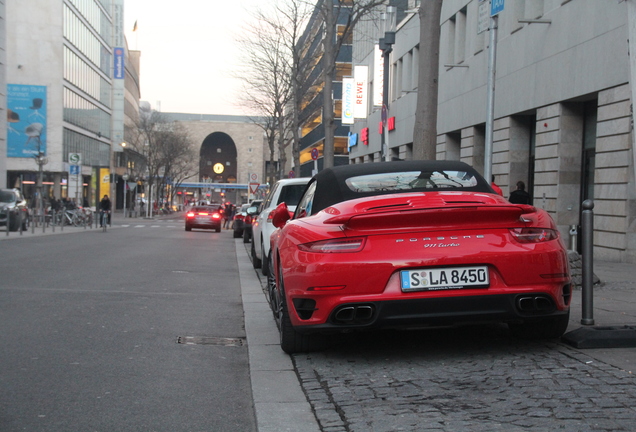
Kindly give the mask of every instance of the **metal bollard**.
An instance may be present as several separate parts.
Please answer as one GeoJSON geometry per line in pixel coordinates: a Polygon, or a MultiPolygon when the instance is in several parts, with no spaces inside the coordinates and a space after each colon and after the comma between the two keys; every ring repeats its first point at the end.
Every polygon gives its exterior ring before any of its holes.
{"type": "Polygon", "coordinates": [[[8,238],[10,229],[11,216],[10,218],[11,213],[7,208],[7,214],[6,231],[6,235],[8,238]]]}
{"type": "Polygon", "coordinates": [[[582,315],[581,324],[586,325],[594,325],[593,310],[593,235],[594,231],[593,222],[593,212],[594,204],[593,200],[585,200],[582,204],[583,209],[581,218],[582,226],[582,315]]]}
{"type": "Polygon", "coordinates": [[[569,233],[570,237],[570,248],[573,252],[577,250],[577,225],[572,225],[571,224],[569,233]]]}

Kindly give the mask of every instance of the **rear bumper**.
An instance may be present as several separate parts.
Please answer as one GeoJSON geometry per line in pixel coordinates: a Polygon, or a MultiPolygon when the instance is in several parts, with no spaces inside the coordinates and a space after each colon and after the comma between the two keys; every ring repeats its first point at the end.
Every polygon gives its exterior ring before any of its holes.
{"type": "MultiPolygon", "coordinates": [[[[559,310],[555,301],[550,295],[543,293],[518,293],[514,294],[448,297],[382,301],[344,303],[333,309],[325,323],[294,326],[298,332],[335,332],[347,330],[359,330],[456,326],[479,323],[519,323],[536,321],[569,314],[569,307],[559,310]]],[[[310,304],[297,302],[294,306],[307,308],[310,304]]],[[[564,290],[570,290],[569,284],[564,290]]]]}

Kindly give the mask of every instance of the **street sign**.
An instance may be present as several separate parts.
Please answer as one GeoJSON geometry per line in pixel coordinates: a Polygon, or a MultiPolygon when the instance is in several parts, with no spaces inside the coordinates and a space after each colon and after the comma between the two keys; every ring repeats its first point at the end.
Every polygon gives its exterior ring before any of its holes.
{"type": "Polygon", "coordinates": [[[491,10],[490,15],[492,16],[490,17],[495,16],[504,10],[504,1],[506,0],[491,0],[491,10]]]}
{"type": "Polygon", "coordinates": [[[137,186],[137,182],[128,182],[127,184],[128,188],[131,192],[135,190],[137,186]]]}
{"type": "Polygon", "coordinates": [[[319,152],[317,148],[313,148],[311,151],[311,154],[312,160],[317,160],[319,155],[319,152]]]}
{"type": "Polygon", "coordinates": [[[257,191],[260,185],[259,183],[249,183],[249,189],[251,194],[255,194],[257,191]]]}
{"type": "Polygon", "coordinates": [[[295,172],[296,171],[292,170],[290,172],[289,170],[288,177],[289,178],[295,178],[295,172]]]}
{"type": "Polygon", "coordinates": [[[253,182],[258,182],[258,174],[256,173],[251,173],[250,176],[250,181],[253,182]]]}
{"type": "Polygon", "coordinates": [[[79,165],[70,165],[69,167],[69,171],[70,175],[76,175],[80,174],[79,165]]]}
{"type": "Polygon", "coordinates": [[[488,2],[484,0],[480,0],[478,8],[478,29],[477,33],[480,34],[488,30],[490,26],[490,17],[489,13],[490,11],[490,6],[488,2]]]}
{"type": "Polygon", "coordinates": [[[382,105],[381,114],[381,121],[383,126],[386,127],[388,118],[388,109],[386,105],[382,105]]]}
{"type": "Polygon", "coordinates": [[[69,153],[69,163],[73,165],[81,165],[82,159],[81,153],[69,153]]]}

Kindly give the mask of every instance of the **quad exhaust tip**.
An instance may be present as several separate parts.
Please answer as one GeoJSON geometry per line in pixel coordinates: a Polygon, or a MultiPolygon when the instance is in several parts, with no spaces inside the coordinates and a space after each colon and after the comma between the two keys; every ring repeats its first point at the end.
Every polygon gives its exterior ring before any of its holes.
{"type": "Polygon", "coordinates": [[[520,312],[525,313],[530,313],[535,314],[539,313],[544,314],[552,312],[556,309],[556,307],[552,299],[548,297],[544,296],[522,296],[517,298],[516,303],[517,308],[520,312]]]}
{"type": "Polygon", "coordinates": [[[374,317],[375,310],[372,305],[358,305],[354,306],[343,306],[334,313],[334,321],[339,324],[365,324],[372,321],[374,317]]]}

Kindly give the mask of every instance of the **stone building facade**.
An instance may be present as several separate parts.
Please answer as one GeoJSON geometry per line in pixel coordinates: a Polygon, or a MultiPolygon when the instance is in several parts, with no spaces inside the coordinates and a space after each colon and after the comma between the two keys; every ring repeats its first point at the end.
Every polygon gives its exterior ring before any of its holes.
{"type": "MultiPolygon", "coordinates": [[[[636,185],[634,169],[634,155],[627,2],[601,2],[594,0],[520,0],[507,3],[498,20],[498,29],[492,157],[492,173],[507,198],[520,180],[524,182],[535,206],[547,209],[555,220],[564,241],[570,246],[571,231],[580,236],[581,207],[584,200],[592,199],[594,203],[594,254],[596,259],[636,263],[636,185]]],[[[463,160],[484,173],[489,32],[478,32],[480,0],[445,0],[442,7],[439,81],[437,159],[463,160]]],[[[407,159],[412,157],[414,115],[417,92],[417,60],[419,56],[419,18],[412,12],[399,25],[391,60],[391,72],[389,117],[394,117],[395,129],[389,132],[390,153],[396,158],[407,159]]],[[[380,160],[379,134],[375,130],[380,114],[370,106],[368,118],[357,121],[351,131],[358,133],[368,127],[369,139],[366,145],[358,144],[350,150],[351,163],[360,163],[380,160]]],[[[371,53],[354,44],[354,63],[373,66],[371,53]]]]}

